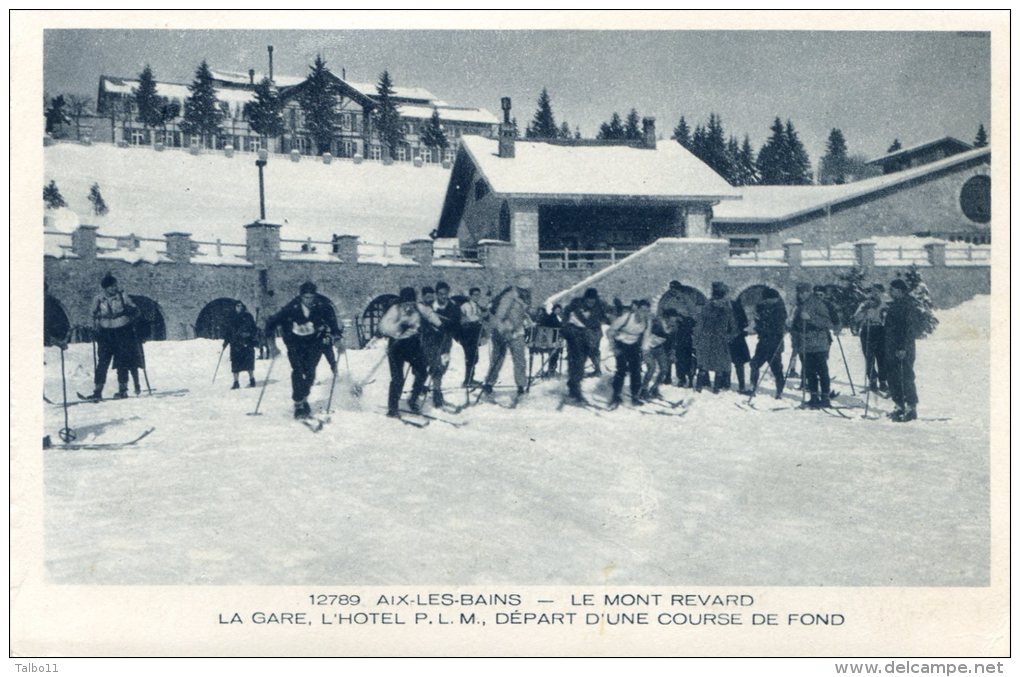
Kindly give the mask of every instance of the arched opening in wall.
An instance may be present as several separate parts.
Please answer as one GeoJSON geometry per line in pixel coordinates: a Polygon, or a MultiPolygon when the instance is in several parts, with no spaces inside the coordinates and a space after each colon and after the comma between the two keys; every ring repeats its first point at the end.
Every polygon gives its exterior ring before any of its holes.
{"type": "Polygon", "coordinates": [[[215,300],[207,304],[200,313],[196,321],[194,331],[197,338],[221,339],[225,338],[233,319],[237,300],[223,297],[215,300]]]}
{"type": "Polygon", "coordinates": [[[765,290],[775,288],[762,284],[758,284],[747,287],[736,298],[744,307],[748,320],[753,323],[754,312],[757,304],[762,301],[765,290]]]}
{"type": "Polygon", "coordinates": [[[166,340],[166,327],[164,317],[158,304],[153,300],[145,296],[135,295],[128,295],[138,308],[139,314],[136,323],[136,334],[139,339],[145,341],[166,340]]]}
{"type": "Polygon", "coordinates": [[[72,340],[71,324],[67,314],[62,305],[55,297],[45,293],[44,300],[44,346],[56,345],[58,341],[72,340]]]}
{"type": "Polygon", "coordinates": [[[977,223],[989,223],[991,216],[990,191],[990,177],[985,175],[976,175],[966,181],[961,189],[960,200],[961,209],[967,218],[977,223]]]}
{"type": "Polygon", "coordinates": [[[393,294],[385,294],[377,297],[367,306],[362,314],[357,321],[357,327],[359,343],[359,347],[363,347],[375,336],[379,321],[385,312],[397,301],[399,297],[393,294]]]}
{"type": "Polygon", "coordinates": [[[680,285],[679,289],[669,289],[660,297],[657,308],[657,314],[661,316],[667,308],[672,308],[683,314],[693,316],[697,314],[707,301],[707,297],[700,291],[692,286],[680,285]]]}

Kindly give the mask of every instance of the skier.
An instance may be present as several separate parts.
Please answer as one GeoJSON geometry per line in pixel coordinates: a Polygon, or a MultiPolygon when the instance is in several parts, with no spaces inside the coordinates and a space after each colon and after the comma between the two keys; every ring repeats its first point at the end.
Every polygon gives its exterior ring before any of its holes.
{"type": "Polygon", "coordinates": [[[679,314],[675,308],[666,308],[661,317],[653,318],[642,350],[646,368],[646,373],[642,386],[642,397],[649,398],[660,398],[659,386],[668,375],[672,365],[672,357],[675,351],[675,341],[679,314]]]}
{"type": "Polygon", "coordinates": [[[726,297],[729,289],[721,282],[713,282],[710,301],[703,308],[696,328],[694,341],[697,358],[698,374],[695,381],[695,390],[699,392],[704,384],[711,383],[713,393],[717,393],[724,387],[731,368],[730,343],[738,332],[731,302],[726,297]],[[708,381],[709,372],[714,372],[714,381],[708,381]]]}
{"type": "Polygon", "coordinates": [[[900,422],[909,422],[917,419],[917,406],[918,400],[915,380],[914,365],[916,353],[915,340],[918,336],[921,323],[920,312],[909,294],[907,285],[902,279],[896,278],[890,284],[890,295],[892,299],[886,310],[884,333],[886,362],[891,396],[897,408],[890,414],[893,421],[900,422]]]}
{"type": "MultiPolygon", "coordinates": [[[[738,390],[741,394],[749,394],[745,381],[745,366],[751,359],[746,339],[749,322],[743,304],[738,300],[733,300],[731,304],[736,325],[737,333],[731,340],[729,344],[730,355],[733,363],[737,378],[738,390]]],[[[726,387],[730,386],[729,372],[727,372],[726,387]]]]}
{"type": "Polygon", "coordinates": [[[257,387],[254,375],[255,347],[257,340],[257,330],[254,318],[247,310],[244,302],[236,301],[234,310],[234,314],[227,329],[226,335],[223,341],[223,348],[230,346],[230,358],[233,381],[231,389],[239,389],[239,375],[243,370],[249,373],[249,387],[257,387]]]}
{"type": "Polygon", "coordinates": [[[642,384],[641,375],[641,351],[650,331],[650,302],[642,299],[633,301],[630,310],[624,312],[612,322],[608,331],[608,335],[613,344],[616,361],[616,369],[613,380],[613,395],[609,406],[614,407],[622,403],[622,390],[625,378],[629,376],[632,405],[639,406],[643,404],[640,396],[642,384]]]}
{"type": "Polygon", "coordinates": [[[595,288],[588,288],[582,298],[576,298],[568,304],[565,314],[566,318],[561,331],[567,346],[568,382],[568,397],[576,403],[585,403],[581,389],[585,363],[591,353],[589,342],[595,338],[595,327],[601,335],[600,321],[603,315],[598,292],[595,288]]]}
{"type": "Polygon", "coordinates": [[[681,387],[693,387],[695,366],[694,353],[694,333],[697,323],[692,310],[689,305],[675,307],[677,312],[674,359],[676,376],[676,386],[681,387]]]}
{"type": "Polygon", "coordinates": [[[302,284],[299,289],[299,295],[266,321],[265,334],[271,339],[270,348],[275,352],[275,343],[272,339],[277,328],[281,328],[292,370],[292,396],[295,418],[310,418],[311,408],[307,400],[315,378],[316,367],[323,354],[323,346],[330,346],[342,337],[342,331],[338,325],[334,310],[325,298],[317,293],[315,284],[309,281],[302,284]]]}
{"type": "MultiPolygon", "coordinates": [[[[564,313],[563,306],[557,303],[552,308],[551,312],[545,312],[544,308],[540,309],[540,314],[538,325],[546,328],[562,330],[565,318],[564,313]]],[[[546,370],[543,376],[547,377],[551,377],[556,374],[561,354],[562,342],[557,342],[557,346],[550,351],[548,357],[546,370]]]]}
{"type": "Polygon", "coordinates": [[[790,331],[802,353],[802,363],[803,375],[810,397],[808,408],[827,408],[831,406],[830,393],[830,379],[827,360],[831,340],[830,330],[833,325],[829,309],[820,297],[812,293],[812,286],[803,282],[796,285],[797,306],[792,319],[790,331]]]}
{"type": "Polygon", "coordinates": [[[492,317],[492,350],[489,369],[483,388],[484,396],[491,398],[493,387],[498,379],[507,351],[510,351],[518,397],[524,394],[527,383],[527,369],[525,353],[525,333],[532,324],[528,311],[531,300],[531,279],[522,274],[516,279],[515,284],[502,293],[492,317]]]}
{"type": "Polygon", "coordinates": [[[889,390],[884,345],[884,326],[886,305],[883,299],[884,286],[877,282],[867,291],[867,296],[854,313],[853,320],[856,324],[866,365],[866,373],[870,390],[874,392],[889,390]]]}
{"type": "Polygon", "coordinates": [[[129,297],[122,292],[115,277],[108,272],[101,280],[102,293],[95,298],[91,312],[94,322],[98,355],[94,379],[95,387],[90,399],[98,400],[102,398],[102,393],[110,364],[116,358],[115,367],[118,383],[118,391],[114,397],[120,399],[127,397],[128,367],[137,362],[137,349],[135,337],[131,326],[138,313],[138,309],[129,297]]]}
{"type": "Polygon", "coordinates": [[[459,330],[461,317],[460,308],[450,300],[450,287],[445,281],[439,281],[435,288],[435,298],[432,307],[441,322],[438,334],[436,348],[430,367],[430,372],[434,406],[440,407],[445,404],[442,392],[442,381],[449,364],[454,334],[459,330]]]}
{"type": "Polygon", "coordinates": [[[464,349],[465,367],[465,375],[462,387],[473,387],[482,385],[473,378],[478,359],[478,351],[482,333],[482,322],[488,319],[488,307],[483,305],[481,301],[481,289],[473,286],[469,291],[469,300],[461,305],[461,341],[464,349]]]}
{"type": "Polygon", "coordinates": [[[787,311],[778,291],[767,287],[763,292],[762,299],[755,307],[754,319],[757,336],[757,342],[754,354],[750,362],[750,377],[753,388],[759,381],[759,371],[762,365],[767,364],[773,375],[776,385],[776,399],[780,399],[785,383],[782,361],[785,328],[787,319],[787,311]]]}
{"type": "Polygon", "coordinates": [[[409,409],[414,412],[420,412],[421,406],[420,397],[425,393],[428,365],[422,347],[421,333],[422,325],[427,324],[436,329],[443,323],[430,307],[417,301],[414,287],[405,287],[400,290],[397,302],[386,311],[380,320],[378,327],[379,333],[389,338],[387,353],[391,377],[387,405],[387,417],[400,418],[399,403],[405,380],[404,365],[409,364],[414,376],[414,380],[409,400],[409,409]]]}

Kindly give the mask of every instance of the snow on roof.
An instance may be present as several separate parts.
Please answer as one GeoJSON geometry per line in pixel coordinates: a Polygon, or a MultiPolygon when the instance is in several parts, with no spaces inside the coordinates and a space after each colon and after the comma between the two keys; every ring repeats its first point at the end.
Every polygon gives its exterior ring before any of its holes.
{"type": "Polygon", "coordinates": [[[742,200],[721,203],[714,208],[713,222],[731,222],[746,223],[784,220],[903,183],[980,157],[984,154],[990,154],[990,147],[985,147],[956,154],[941,160],[898,172],[842,185],[768,186],[747,186],[737,189],[742,196],[742,200]]]}
{"type": "MultiPolygon", "coordinates": [[[[437,98],[431,92],[423,88],[418,87],[400,86],[393,86],[393,96],[401,98],[426,100],[431,102],[437,98]]],[[[347,84],[366,95],[375,98],[378,94],[376,83],[364,83],[354,82],[347,80],[347,84]]]]}
{"type": "MultiPolygon", "coordinates": [[[[104,76],[104,88],[106,92],[131,95],[140,82],[136,79],[130,79],[104,76]]],[[[157,95],[171,99],[178,99],[183,100],[191,95],[188,85],[176,83],[156,82],[156,89],[157,95]]],[[[218,100],[231,103],[243,103],[254,100],[254,91],[225,88],[215,88],[216,96],[218,100]]]]}
{"type": "MultiPolygon", "coordinates": [[[[438,107],[434,110],[438,110],[441,120],[447,121],[466,122],[486,124],[497,124],[498,120],[492,113],[485,109],[456,107],[438,107]]],[[[422,119],[429,119],[434,109],[433,106],[400,104],[397,109],[402,117],[422,119]]]]}
{"type": "Polygon", "coordinates": [[[913,153],[942,144],[954,145],[961,148],[972,149],[971,145],[954,137],[949,136],[939,139],[925,142],[891,152],[868,161],[866,164],[881,164],[892,158],[913,153]]]}
{"type": "Polygon", "coordinates": [[[656,149],[604,145],[578,146],[516,140],[514,159],[498,158],[498,141],[477,136],[463,136],[462,144],[494,191],[500,193],[535,195],[597,195],[669,198],[739,199],[740,192],[679,144],[667,141],[659,143],[656,149]]]}

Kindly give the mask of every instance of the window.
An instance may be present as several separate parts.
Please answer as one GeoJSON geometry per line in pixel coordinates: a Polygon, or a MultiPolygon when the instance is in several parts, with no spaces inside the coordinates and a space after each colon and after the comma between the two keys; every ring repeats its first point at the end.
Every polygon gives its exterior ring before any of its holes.
{"type": "Polygon", "coordinates": [[[347,140],[342,142],[341,149],[342,157],[353,157],[357,151],[357,147],[355,142],[347,140]]]}
{"type": "Polygon", "coordinates": [[[144,130],[133,129],[131,132],[131,143],[134,145],[145,145],[146,141],[145,138],[145,134],[144,130]]]}
{"type": "Polygon", "coordinates": [[[729,238],[729,255],[732,256],[757,252],[759,249],[759,238],[729,238]]]}
{"type": "Polygon", "coordinates": [[[370,159],[378,161],[382,159],[382,153],[380,145],[372,145],[370,149],[370,159]]]}
{"type": "Polygon", "coordinates": [[[310,143],[308,137],[300,136],[296,138],[297,143],[297,147],[299,151],[302,155],[309,154],[310,143]]]}
{"type": "Polygon", "coordinates": [[[960,205],[963,212],[968,219],[977,223],[989,223],[991,218],[990,201],[990,177],[985,175],[978,175],[970,178],[962,187],[960,197],[960,205]]]}
{"type": "Polygon", "coordinates": [[[454,153],[452,149],[447,149],[444,153],[444,161],[452,163],[454,159],[454,153]]]}
{"type": "Polygon", "coordinates": [[[489,192],[489,188],[487,184],[484,179],[478,179],[475,184],[475,200],[477,201],[482,199],[489,192]]]}
{"type": "Polygon", "coordinates": [[[193,133],[190,137],[190,146],[201,146],[201,136],[193,133]]]}
{"type": "Polygon", "coordinates": [[[397,147],[397,160],[402,162],[407,160],[407,152],[405,146],[402,145],[397,147]]]}
{"type": "Polygon", "coordinates": [[[415,134],[415,128],[414,123],[410,122],[405,122],[403,125],[403,130],[405,134],[415,134]]]}
{"type": "Polygon", "coordinates": [[[340,117],[341,128],[345,131],[350,131],[352,128],[352,117],[350,113],[343,113],[340,117]]]}
{"type": "Polygon", "coordinates": [[[261,138],[257,137],[248,137],[248,150],[252,152],[257,152],[261,149],[262,145],[261,138]]]}

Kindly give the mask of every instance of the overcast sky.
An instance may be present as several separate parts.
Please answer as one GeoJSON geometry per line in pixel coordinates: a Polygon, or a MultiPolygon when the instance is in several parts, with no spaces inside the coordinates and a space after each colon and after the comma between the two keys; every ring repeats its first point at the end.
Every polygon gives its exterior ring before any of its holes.
{"type": "Polygon", "coordinates": [[[159,80],[188,83],[203,57],[214,68],[237,71],[267,70],[267,45],[274,45],[274,67],[277,74],[303,75],[318,52],[338,75],[344,67],[349,81],[373,81],[386,68],[397,85],[422,86],[450,104],[483,107],[498,115],[500,97],[510,95],[521,128],[532,117],[541,88],[548,87],[558,125],[565,119],[589,138],[615,110],[624,115],[633,106],[642,115],[656,116],[659,133],[667,137],[683,113],[692,127],[713,112],[720,114],[727,134],[749,135],[756,150],[764,143],[773,117],[791,118],[816,166],[831,127],[841,128],[852,152],[872,157],[883,153],[895,137],[906,146],[949,135],[971,142],[979,125],[990,123],[990,40],[985,33],[765,31],[465,31],[48,30],[44,39],[44,83],[46,94],[77,93],[95,97],[100,74],[135,77],[148,62],[159,80]]]}

